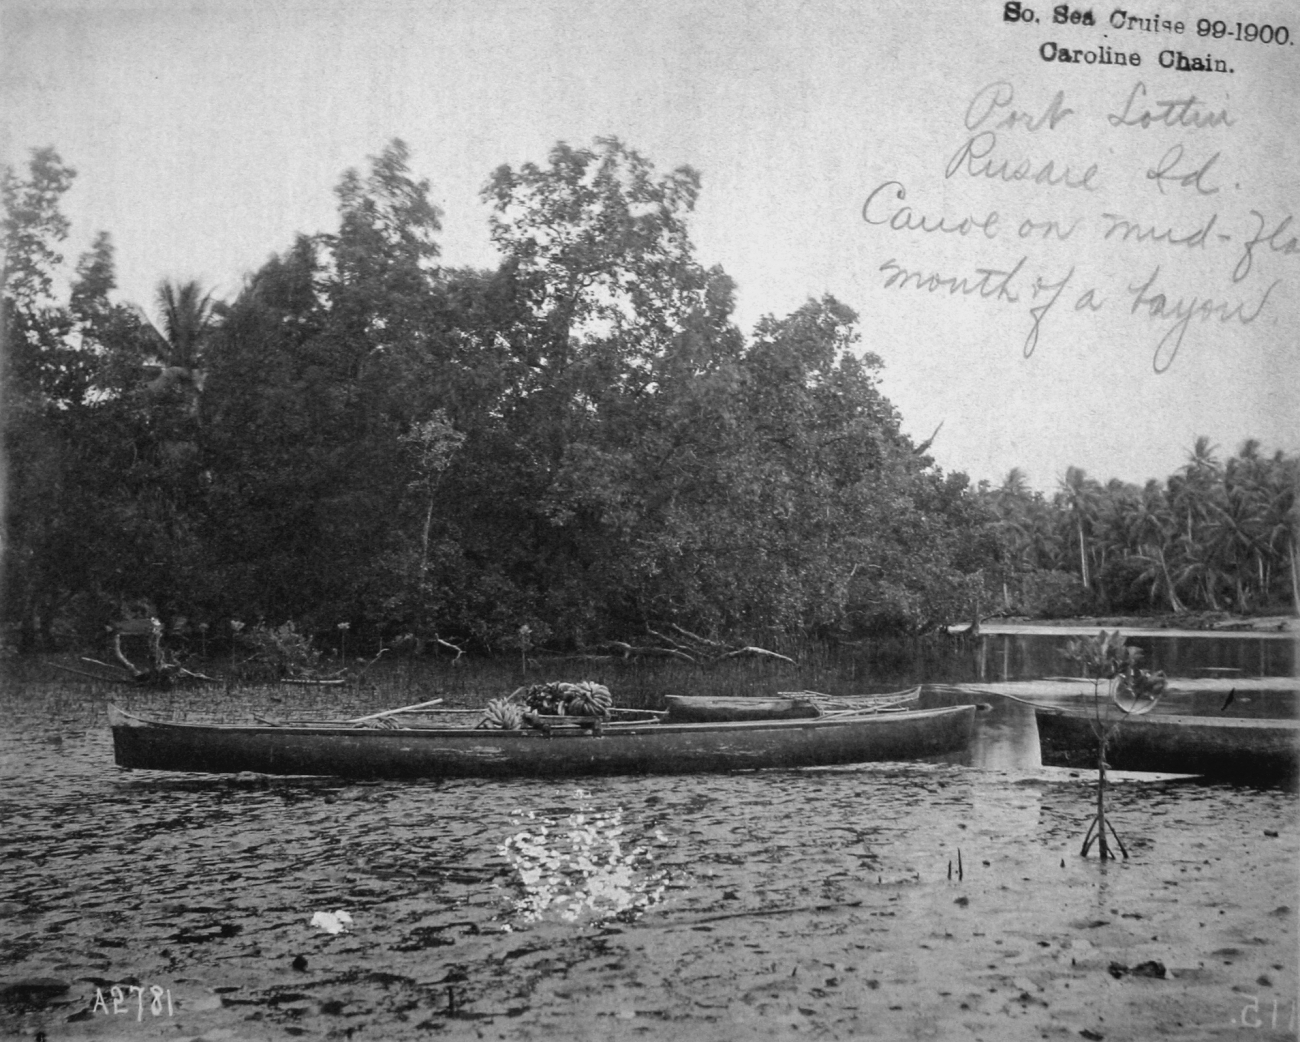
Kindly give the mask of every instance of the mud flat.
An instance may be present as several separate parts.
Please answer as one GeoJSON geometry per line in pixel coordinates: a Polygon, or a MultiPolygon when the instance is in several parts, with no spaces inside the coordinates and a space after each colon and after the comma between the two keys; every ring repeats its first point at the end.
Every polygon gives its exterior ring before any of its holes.
{"type": "Polygon", "coordinates": [[[915,852],[910,864],[880,864],[876,880],[847,862],[828,873],[824,855],[805,863],[794,851],[815,837],[793,823],[780,867],[760,850],[742,864],[714,865],[685,901],[699,903],[694,915],[665,911],[635,925],[602,932],[601,954],[557,977],[543,974],[531,985],[529,1011],[485,1038],[784,1038],[806,1034],[830,1038],[1123,1039],[1235,1037],[1247,1027],[1268,1037],[1295,1036],[1297,867],[1294,805],[1285,797],[1172,785],[1128,784],[1117,801],[1122,829],[1129,831],[1130,861],[1106,866],[1078,857],[1077,837],[1059,820],[1045,843],[1033,826],[1083,813],[1088,791],[1075,782],[1026,777],[950,784],[966,791],[973,813],[965,823],[939,812],[940,829],[953,835],[939,849],[951,860],[962,846],[962,878],[915,852]]]}
{"type": "Polygon", "coordinates": [[[67,985],[54,995],[0,993],[0,1027],[22,1038],[267,1039],[298,1037],[731,1040],[803,1037],[1017,1039],[1285,1038],[1295,1036],[1300,852],[1296,793],[1166,781],[1118,781],[1110,812],[1131,858],[1104,866],[1078,852],[1094,800],[1086,777],[1059,770],[997,771],[929,764],[750,773],[716,777],[606,779],[580,787],[537,784],[348,785],[259,778],[170,778],[103,771],[105,737],[94,731],[83,772],[66,770],[78,738],[26,750],[27,768],[64,766],[58,787],[9,774],[0,988],[36,978],[67,985]],[[346,910],[352,921],[337,935],[312,922],[317,912],[346,910]],[[147,997],[151,987],[165,988],[171,1005],[155,1016],[147,997]],[[129,997],[120,1013],[111,1011],[114,983],[129,997]],[[146,989],[139,1012],[130,986],[146,989]]]}

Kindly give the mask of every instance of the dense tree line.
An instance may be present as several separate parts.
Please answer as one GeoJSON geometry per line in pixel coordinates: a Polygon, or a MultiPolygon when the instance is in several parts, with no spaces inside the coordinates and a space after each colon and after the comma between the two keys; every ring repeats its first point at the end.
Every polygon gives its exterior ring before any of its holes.
{"type": "Polygon", "coordinates": [[[1300,460],[1279,451],[1266,457],[1255,440],[1245,442],[1236,454],[1221,462],[1207,438],[1198,438],[1184,467],[1165,481],[1151,480],[1141,487],[1115,480],[1102,484],[1077,467],[1068,468],[1056,494],[1049,498],[1027,490],[1022,473],[1014,469],[999,488],[982,490],[995,515],[1004,576],[1002,602],[1031,611],[1043,611],[1052,600],[1065,613],[1071,603],[1086,610],[1123,611],[1159,608],[1170,612],[1300,610],[1300,556],[1298,550],[1300,460]]]}
{"type": "Polygon", "coordinates": [[[856,314],[829,295],[742,333],[733,321],[733,281],[696,260],[686,225],[701,184],[689,167],[663,174],[616,139],[599,139],[588,149],[556,145],[545,164],[498,168],[483,189],[501,262],[493,271],[444,265],[438,243],[441,216],[399,141],[338,183],[338,230],[302,236],[251,275],[233,301],[215,302],[196,283],[159,285],[156,327],[139,307],[114,301],[113,243],[102,233],[59,290],[67,225],[58,205],[74,176],[51,148],[34,152],[25,174],[4,173],[5,500],[4,623],[26,649],[91,631],[137,604],[173,625],[295,620],[305,630],[453,640],[488,649],[510,645],[527,625],[532,643],[584,647],[667,623],[726,638],[843,637],[885,630],[916,632],[993,607],[1037,600],[1050,582],[1108,603],[1157,587],[1173,609],[1210,602],[1255,610],[1278,600],[1294,577],[1294,461],[1246,454],[1225,468],[1191,469],[1155,494],[1097,488],[1081,476],[1053,502],[1028,494],[1013,476],[1001,490],[971,488],[963,474],[944,475],[901,431],[899,415],[876,385],[881,358],[860,345],[856,314]],[[1214,557],[1212,581],[1191,566],[1196,553],[1214,557]],[[1138,503],[1152,520],[1118,520],[1138,503]],[[1154,554],[1164,587],[1147,575],[1154,554]]]}

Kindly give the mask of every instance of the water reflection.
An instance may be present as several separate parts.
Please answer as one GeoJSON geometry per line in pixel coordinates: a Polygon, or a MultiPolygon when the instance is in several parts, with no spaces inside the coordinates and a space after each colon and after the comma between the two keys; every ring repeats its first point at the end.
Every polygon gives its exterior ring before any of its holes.
{"type": "Polygon", "coordinates": [[[981,769],[1009,771],[1032,769],[1040,766],[1041,760],[1037,728],[1032,707],[1006,698],[990,698],[991,710],[977,714],[976,726],[970,748],[970,765],[981,769]]]}
{"type": "MultiPolygon", "coordinates": [[[[1195,677],[1219,676],[1228,681],[1235,677],[1278,677],[1295,678],[1297,674],[1297,641],[1272,637],[1216,637],[1168,636],[1152,631],[1127,637],[1127,643],[1143,651],[1142,667],[1153,670],[1163,670],[1171,676],[1195,677]]],[[[1049,677],[1077,671],[1061,654],[1072,635],[1032,634],[993,634],[980,637],[975,668],[977,679],[983,681],[1049,677]]]]}
{"type": "Polygon", "coordinates": [[[523,922],[533,922],[552,915],[565,922],[596,922],[613,918],[630,920],[662,900],[668,872],[655,866],[651,844],[665,844],[669,840],[657,827],[638,841],[625,825],[623,807],[608,811],[592,810],[590,794],[578,788],[572,793],[579,809],[558,819],[530,810],[517,810],[511,815],[520,830],[509,836],[499,848],[516,876],[514,882],[519,892],[513,903],[514,914],[523,922]]]}

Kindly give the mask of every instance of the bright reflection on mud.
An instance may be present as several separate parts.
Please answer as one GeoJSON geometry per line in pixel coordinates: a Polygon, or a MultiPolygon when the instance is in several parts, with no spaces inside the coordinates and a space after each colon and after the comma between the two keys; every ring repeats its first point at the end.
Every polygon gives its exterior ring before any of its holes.
{"type": "MultiPolygon", "coordinates": [[[[579,808],[559,820],[530,811],[516,810],[511,816],[521,829],[507,838],[499,849],[515,872],[519,894],[512,903],[515,914],[526,923],[552,915],[565,922],[597,922],[614,918],[630,920],[662,900],[668,873],[654,866],[652,850],[629,837],[621,806],[608,813],[586,809],[590,795],[579,788],[573,792],[579,808]]],[[[666,837],[656,828],[644,841],[666,842],[666,837]]]]}

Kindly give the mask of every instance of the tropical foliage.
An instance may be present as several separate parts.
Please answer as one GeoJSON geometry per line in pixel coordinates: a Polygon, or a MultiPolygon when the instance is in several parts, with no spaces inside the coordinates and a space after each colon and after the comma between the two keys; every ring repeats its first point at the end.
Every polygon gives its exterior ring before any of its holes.
{"type": "Polygon", "coordinates": [[[1296,461],[1249,446],[1222,466],[1205,445],[1168,484],[1102,486],[1072,469],[1055,499],[1033,494],[1017,471],[995,490],[943,472],[902,432],[898,413],[877,386],[882,358],[861,340],[856,314],[829,295],[742,332],[733,321],[734,283],[697,260],[688,229],[701,178],[688,167],[663,173],[620,141],[605,137],[582,149],[558,144],[543,163],[496,169],[482,190],[501,263],[490,271],[444,265],[438,240],[442,217],[399,140],[338,183],[338,228],[300,236],[250,275],[233,301],[217,301],[197,283],[160,282],[152,312],[116,300],[112,240],[103,232],[68,274],[59,250],[70,229],[58,206],[75,175],[51,148],[34,152],[24,173],[4,172],[5,451],[4,624],[27,649],[92,632],[137,605],[176,629],[241,619],[268,632],[348,634],[367,648],[409,633],[417,646],[590,646],[672,622],[698,633],[770,644],[789,636],[848,637],[887,630],[911,634],[999,609],[1046,613],[1090,606],[1267,609],[1294,594],[1296,461]]]}
{"type": "Polygon", "coordinates": [[[1208,439],[1198,438],[1184,467],[1163,482],[1152,480],[1141,487],[1113,480],[1103,485],[1077,468],[1068,468],[1056,494],[1050,498],[1028,491],[1019,472],[1013,470],[1001,487],[983,491],[994,514],[1005,566],[1003,595],[1009,607],[1033,609],[1032,599],[1042,591],[1043,576],[1070,577],[1077,609],[1112,612],[1157,609],[1173,612],[1216,611],[1247,613],[1300,608],[1297,490],[1300,486],[1300,460],[1280,451],[1264,456],[1257,441],[1246,441],[1235,455],[1221,461],[1208,439]]]}

